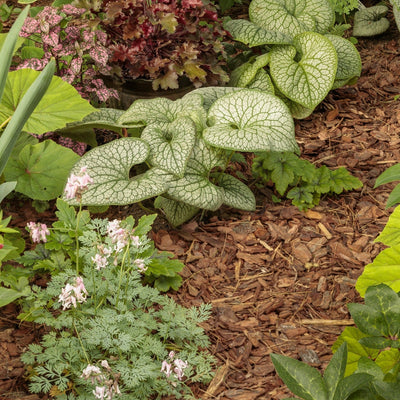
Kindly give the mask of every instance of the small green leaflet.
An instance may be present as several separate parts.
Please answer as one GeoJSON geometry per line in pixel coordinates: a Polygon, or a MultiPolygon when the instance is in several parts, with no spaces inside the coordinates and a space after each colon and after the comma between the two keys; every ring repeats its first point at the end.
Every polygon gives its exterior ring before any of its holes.
{"type": "Polygon", "coordinates": [[[347,169],[341,166],[340,168],[330,171],[330,191],[339,194],[346,190],[351,190],[361,188],[363,185],[361,181],[357,178],[351,175],[347,169]]]}

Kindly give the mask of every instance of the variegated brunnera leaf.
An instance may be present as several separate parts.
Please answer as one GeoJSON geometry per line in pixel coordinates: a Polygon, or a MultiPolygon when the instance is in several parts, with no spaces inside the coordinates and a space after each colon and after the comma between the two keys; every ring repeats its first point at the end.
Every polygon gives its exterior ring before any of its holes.
{"type": "MultiPolygon", "coordinates": [[[[82,167],[86,167],[87,172],[94,182],[82,193],[82,204],[87,205],[124,205],[142,201],[159,195],[165,192],[169,181],[173,178],[173,175],[157,167],[149,169],[144,173],[138,176],[130,177],[130,171],[132,166],[143,163],[148,158],[149,152],[149,147],[147,143],[141,139],[137,138],[122,138],[93,149],[88,152],[76,163],[70,174],[79,174],[82,167]]],[[[70,204],[79,205],[77,199],[67,200],[70,204]]]]}
{"type": "Polygon", "coordinates": [[[270,61],[271,56],[269,52],[255,58],[254,62],[248,63],[247,68],[243,70],[237,82],[236,86],[243,87],[247,87],[255,78],[259,70],[263,69],[270,61]]]}
{"type": "Polygon", "coordinates": [[[325,34],[334,23],[335,19],[334,11],[328,0],[252,0],[249,7],[249,17],[252,22],[268,31],[277,31],[293,37],[301,33],[312,31],[325,34]]]}
{"type": "Polygon", "coordinates": [[[276,96],[254,89],[245,89],[226,95],[216,101],[211,107],[208,114],[208,121],[210,126],[203,131],[203,138],[209,145],[230,150],[249,152],[258,151],[298,151],[298,146],[295,137],[293,119],[287,106],[276,96]]]}
{"type": "Polygon", "coordinates": [[[354,82],[361,75],[362,65],[361,58],[359,53],[355,46],[348,40],[339,36],[330,34],[324,35],[329,39],[334,46],[337,54],[338,60],[338,65],[337,69],[334,83],[332,89],[335,89],[345,85],[354,82]]]}
{"type": "Polygon", "coordinates": [[[150,154],[148,160],[152,166],[157,166],[179,177],[183,177],[189,157],[193,149],[196,138],[196,127],[192,119],[185,117],[180,117],[164,127],[160,127],[156,125],[150,125],[145,128],[140,138],[148,143],[150,150],[150,154]]]}
{"type": "Polygon", "coordinates": [[[365,7],[361,8],[355,13],[354,18],[353,30],[352,35],[358,37],[366,37],[371,36],[378,35],[383,33],[389,28],[390,24],[389,20],[385,16],[388,11],[388,7],[384,5],[377,5],[370,7],[365,7]]]}
{"type": "Polygon", "coordinates": [[[173,200],[163,196],[159,196],[155,199],[154,206],[156,208],[162,209],[168,221],[173,227],[177,227],[196,215],[200,210],[200,208],[192,206],[188,204],[178,201],[173,200]]]}
{"type": "Polygon", "coordinates": [[[188,162],[184,177],[170,182],[166,194],[174,200],[186,203],[191,206],[213,211],[217,210],[224,203],[224,192],[223,188],[217,186],[209,180],[210,171],[214,168],[219,167],[224,168],[226,161],[225,155],[220,149],[216,149],[208,146],[201,138],[197,139],[190,158],[188,162]]]}
{"type": "Polygon", "coordinates": [[[286,97],[307,108],[314,109],[326,96],[332,87],[336,75],[338,59],[335,48],[330,40],[326,37],[320,34],[313,32],[308,32],[297,35],[294,40],[293,46],[289,45],[285,46],[275,46],[271,52],[270,72],[273,82],[286,97]]]}
{"type": "MultiPolygon", "coordinates": [[[[188,98],[175,100],[175,101],[166,98],[160,97],[152,99],[139,99],[133,102],[126,112],[116,121],[120,124],[130,124],[143,122],[146,126],[151,125],[155,126],[156,125],[163,129],[171,123],[177,118],[186,116],[191,117],[193,113],[197,114],[202,109],[203,97],[199,95],[192,95],[188,98]]],[[[195,123],[198,118],[194,117],[195,123]]]]}

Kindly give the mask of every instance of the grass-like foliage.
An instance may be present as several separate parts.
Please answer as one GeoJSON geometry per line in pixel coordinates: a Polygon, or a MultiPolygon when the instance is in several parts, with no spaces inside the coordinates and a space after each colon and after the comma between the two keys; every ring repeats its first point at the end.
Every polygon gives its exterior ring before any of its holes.
{"type": "Polygon", "coordinates": [[[208,338],[199,324],[209,318],[211,306],[207,305],[189,308],[178,305],[170,296],[161,294],[157,288],[142,284],[144,280],[153,280],[156,286],[166,289],[178,286],[177,273],[183,266],[180,262],[169,259],[170,255],[156,250],[147,236],[155,216],[143,216],[136,225],[132,217],[123,220],[91,219],[88,211],[76,211],[62,200],[58,200],[58,220],[50,230],[43,224],[28,224],[34,242],[44,241],[33,251],[27,252],[20,260],[34,269],[51,272],[51,279],[45,288],[33,285],[22,306],[24,311],[19,317],[45,325],[48,329],[40,344],[32,344],[22,358],[29,370],[30,390],[35,393],[46,393],[59,399],[79,399],[106,398],[147,400],[153,396],[173,395],[177,398],[193,398],[187,382],[208,382],[212,377],[213,357],[203,350],[209,346],[208,338]]]}
{"type": "MultiPolygon", "coordinates": [[[[285,196],[292,200],[293,205],[297,206],[301,210],[306,210],[319,204],[321,196],[325,194],[339,194],[346,190],[353,190],[361,187],[362,183],[359,179],[353,176],[343,167],[331,171],[327,166],[316,167],[310,162],[300,158],[292,152],[269,152],[267,153],[259,153],[252,163],[253,175],[264,183],[272,182],[275,186],[276,190],[280,196],[285,196]]],[[[275,200],[279,200],[276,195],[275,200]]]]}

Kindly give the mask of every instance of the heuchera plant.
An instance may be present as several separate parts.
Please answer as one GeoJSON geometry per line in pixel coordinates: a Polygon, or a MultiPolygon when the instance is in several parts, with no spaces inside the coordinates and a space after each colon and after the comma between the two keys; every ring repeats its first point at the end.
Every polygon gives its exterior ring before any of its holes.
{"type": "Polygon", "coordinates": [[[56,75],[74,86],[83,97],[98,102],[105,102],[111,98],[118,98],[117,92],[113,89],[107,88],[101,77],[110,74],[111,69],[108,64],[110,53],[107,47],[107,37],[103,31],[91,28],[88,20],[81,16],[88,10],[80,8],[67,4],[61,7],[47,6],[34,17],[27,18],[19,36],[29,39],[22,48],[20,54],[22,62],[18,64],[17,69],[30,68],[41,71],[53,57],[56,62],[56,75]]]}
{"type": "Polygon", "coordinates": [[[124,79],[132,79],[141,78],[153,80],[153,89],[175,89],[179,87],[178,78],[182,76],[186,77],[197,87],[203,85],[217,85],[228,81],[228,76],[226,70],[226,56],[222,43],[227,34],[218,18],[216,9],[210,2],[201,0],[161,0],[157,1],[137,0],[105,0],[100,11],[105,13],[105,17],[101,23],[108,36],[112,53],[111,62],[115,73],[124,79]]]}

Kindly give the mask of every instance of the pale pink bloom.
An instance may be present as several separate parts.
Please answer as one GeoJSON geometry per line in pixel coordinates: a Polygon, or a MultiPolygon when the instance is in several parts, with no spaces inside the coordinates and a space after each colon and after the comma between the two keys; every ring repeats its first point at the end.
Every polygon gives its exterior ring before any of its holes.
{"type": "Polygon", "coordinates": [[[188,364],[188,363],[180,359],[175,359],[174,361],[175,369],[174,367],[174,372],[178,380],[183,380],[182,379],[184,375],[184,369],[187,368],[188,364]]]}
{"type": "Polygon", "coordinates": [[[139,247],[141,245],[140,238],[137,236],[132,235],[130,238],[133,245],[136,245],[134,246],[139,247]]]}
{"type": "Polygon", "coordinates": [[[106,268],[108,262],[106,257],[102,256],[101,255],[97,253],[94,257],[91,258],[93,262],[96,266],[95,269],[98,270],[103,269],[101,268],[106,268]]]}
{"type": "Polygon", "coordinates": [[[167,377],[169,377],[170,376],[173,371],[175,376],[178,380],[182,380],[182,379],[184,375],[184,369],[188,367],[188,363],[178,358],[174,360],[175,356],[175,352],[171,350],[168,356],[172,363],[174,364],[172,364],[165,360],[162,363],[161,372],[164,372],[167,377]]]}
{"type": "Polygon", "coordinates": [[[102,381],[104,378],[99,367],[92,365],[89,364],[83,371],[81,377],[87,380],[90,379],[92,383],[93,384],[102,381]]]}
{"type": "Polygon", "coordinates": [[[110,366],[109,365],[107,360],[102,360],[101,362],[101,366],[107,370],[111,370],[110,366]]]}
{"type": "Polygon", "coordinates": [[[50,235],[50,231],[48,229],[46,224],[30,222],[26,225],[30,231],[30,235],[32,239],[32,241],[36,243],[40,243],[41,241],[46,242],[47,242],[47,235],[50,235]]]}
{"type": "Polygon", "coordinates": [[[112,398],[109,395],[109,391],[107,387],[105,386],[96,386],[95,390],[93,390],[93,395],[94,393],[95,398],[102,400],[108,400],[112,398]]]}
{"type": "Polygon", "coordinates": [[[93,179],[88,175],[86,171],[87,167],[82,167],[78,175],[72,174],[69,176],[65,189],[65,196],[67,199],[71,199],[80,197],[83,191],[86,190],[89,185],[93,183],[93,179]]]}
{"type": "Polygon", "coordinates": [[[145,264],[143,259],[136,259],[134,262],[136,265],[139,271],[139,272],[144,273],[147,269],[148,268],[145,264]]]}
{"type": "Polygon", "coordinates": [[[61,302],[63,306],[63,311],[71,307],[71,304],[75,309],[78,303],[82,303],[86,301],[87,292],[85,287],[83,283],[83,279],[80,277],[75,278],[75,285],[68,284],[63,288],[61,293],[59,297],[59,302],[61,302]]]}
{"type": "Polygon", "coordinates": [[[171,374],[172,370],[172,365],[165,360],[162,362],[161,371],[162,373],[163,371],[168,378],[171,374]]]}

